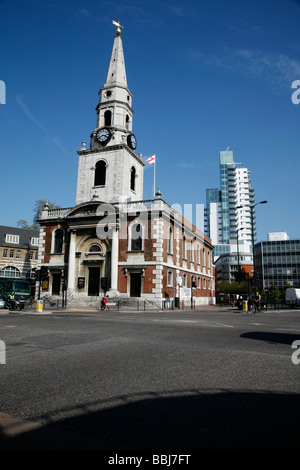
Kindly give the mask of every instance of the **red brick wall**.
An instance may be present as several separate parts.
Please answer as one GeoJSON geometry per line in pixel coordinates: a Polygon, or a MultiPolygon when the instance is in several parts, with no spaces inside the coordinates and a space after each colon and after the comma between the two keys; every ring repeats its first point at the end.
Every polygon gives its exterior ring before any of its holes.
{"type": "Polygon", "coordinates": [[[65,232],[63,251],[64,252],[65,252],[66,246],[66,242],[67,234],[65,228],[66,227],[61,224],[54,223],[50,224],[47,224],[47,225],[43,227],[45,231],[45,236],[44,255],[44,259],[42,259],[42,263],[49,263],[50,261],[50,257],[52,242],[52,235],[53,231],[57,228],[62,228],[65,232]]]}

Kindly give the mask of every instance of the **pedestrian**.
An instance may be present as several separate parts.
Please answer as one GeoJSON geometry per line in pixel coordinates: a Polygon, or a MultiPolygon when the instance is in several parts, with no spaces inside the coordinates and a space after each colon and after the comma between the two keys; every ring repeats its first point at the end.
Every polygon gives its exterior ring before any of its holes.
{"type": "Polygon", "coordinates": [[[107,308],[109,311],[108,298],[110,296],[106,295],[103,299],[103,305],[104,303],[103,310],[105,310],[107,308]]]}
{"type": "Polygon", "coordinates": [[[260,307],[261,297],[259,293],[260,292],[256,292],[255,298],[254,300],[255,308],[258,312],[260,311],[260,307]]]}
{"type": "Polygon", "coordinates": [[[105,307],[104,297],[103,299],[102,297],[101,303],[100,310],[103,310],[105,307]]]}

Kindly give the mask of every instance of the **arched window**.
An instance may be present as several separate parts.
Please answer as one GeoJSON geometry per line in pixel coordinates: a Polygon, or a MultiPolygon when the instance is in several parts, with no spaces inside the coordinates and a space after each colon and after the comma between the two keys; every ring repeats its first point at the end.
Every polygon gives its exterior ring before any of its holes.
{"type": "Polygon", "coordinates": [[[20,272],[18,269],[12,266],[8,266],[1,270],[1,277],[14,278],[19,278],[21,277],[20,272]]]}
{"type": "Polygon", "coordinates": [[[133,191],[135,191],[135,185],[136,171],[135,167],[132,166],[131,168],[130,183],[130,189],[133,191]]]}
{"type": "Polygon", "coordinates": [[[130,120],[129,115],[126,115],[126,128],[128,131],[129,127],[129,122],[130,120]]]}
{"type": "Polygon", "coordinates": [[[183,236],[182,245],[182,258],[185,259],[186,259],[186,238],[187,237],[183,236]]]}
{"type": "Polygon", "coordinates": [[[173,254],[173,231],[171,227],[170,227],[168,231],[168,254],[173,254]]]}
{"type": "Polygon", "coordinates": [[[190,243],[190,262],[193,263],[194,263],[194,247],[193,240],[191,240],[190,243]]]}
{"type": "Polygon", "coordinates": [[[94,185],[97,186],[104,186],[106,182],[106,162],[103,160],[101,160],[97,162],[95,168],[95,172],[94,185]]]}
{"type": "Polygon", "coordinates": [[[58,229],[55,231],[54,242],[54,253],[62,253],[63,249],[63,241],[64,233],[62,229],[58,229]]]}
{"type": "Polygon", "coordinates": [[[94,253],[101,252],[101,250],[99,246],[100,245],[92,245],[89,250],[90,253],[94,253]]]}
{"type": "Polygon", "coordinates": [[[104,125],[107,126],[111,126],[112,116],[112,114],[110,110],[106,110],[108,111],[105,111],[104,116],[104,125]]]}
{"type": "Polygon", "coordinates": [[[172,271],[168,271],[167,278],[167,285],[172,286],[173,284],[173,273],[172,271]]]}
{"type": "Polygon", "coordinates": [[[138,224],[133,224],[131,228],[131,250],[134,251],[141,251],[142,249],[142,227],[141,225],[137,223],[138,224]]]}

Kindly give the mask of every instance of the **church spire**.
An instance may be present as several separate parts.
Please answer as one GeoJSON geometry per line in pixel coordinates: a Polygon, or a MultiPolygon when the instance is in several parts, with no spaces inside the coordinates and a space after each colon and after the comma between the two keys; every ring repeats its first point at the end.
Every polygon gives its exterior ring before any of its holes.
{"type": "Polygon", "coordinates": [[[121,24],[113,21],[117,28],[105,83],[99,92],[99,103],[96,109],[97,113],[96,124],[96,128],[91,136],[91,149],[127,143],[133,151],[136,147],[136,140],[132,133],[132,120],[133,116],[132,101],[132,95],[127,86],[125,63],[121,34],[121,24]]]}
{"type": "Polygon", "coordinates": [[[127,87],[127,82],[125,64],[122,42],[121,35],[121,24],[113,21],[113,24],[117,25],[118,27],[116,31],[116,35],[114,41],[111,57],[107,74],[106,81],[104,86],[122,86],[127,87]]]}
{"type": "Polygon", "coordinates": [[[90,149],[86,149],[84,143],[78,153],[79,157],[78,178],[76,200],[76,205],[90,200],[95,196],[100,201],[104,201],[108,203],[133,200],[138,201],[143,200],[143,169],[145,165],[140,155],[136,154],[137,141],[132,128],[133,120],[132,95],[127,87],[127,83],[121,33],[121,27],[119,23],[113,22],[117,28],[105,83],[99,92],[99,102],[96,108],[96,126],[90,137],[90,149]]]}

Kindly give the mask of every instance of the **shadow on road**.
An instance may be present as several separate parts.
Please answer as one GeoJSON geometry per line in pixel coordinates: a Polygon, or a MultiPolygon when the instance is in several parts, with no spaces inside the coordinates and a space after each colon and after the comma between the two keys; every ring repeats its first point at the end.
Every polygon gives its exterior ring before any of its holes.
{"type": "Polygon", "coordinates": [[[39,429],[15,437],[7,438],[1,432],[0,449],[13,450],[95,450],[118,451],[135,450],[156,452],[169,450],[188,451],[207,449],[299,449],[300,422],[299,395],[268,393],[234,392],[223,390],[215,392],[185,391],[175,393],[155,394],[142,394],[124,396],[114,400],[109,407],[98,403],[99,410],[87,411],[87,404],[73,409],[73,414],[78,413],[75,417],[63,419],[45,425],[39,429]]]}
{"type": "Polygon", "coordinates": [[[241,338],[247,338],[256,340],[265,341],[271,343],[278,343],[292,345],[293,342],[300,339],[300,335],[298,334],[277,333],[275,332],[246,332],[248,333],[241,334],[241,338]]]}

